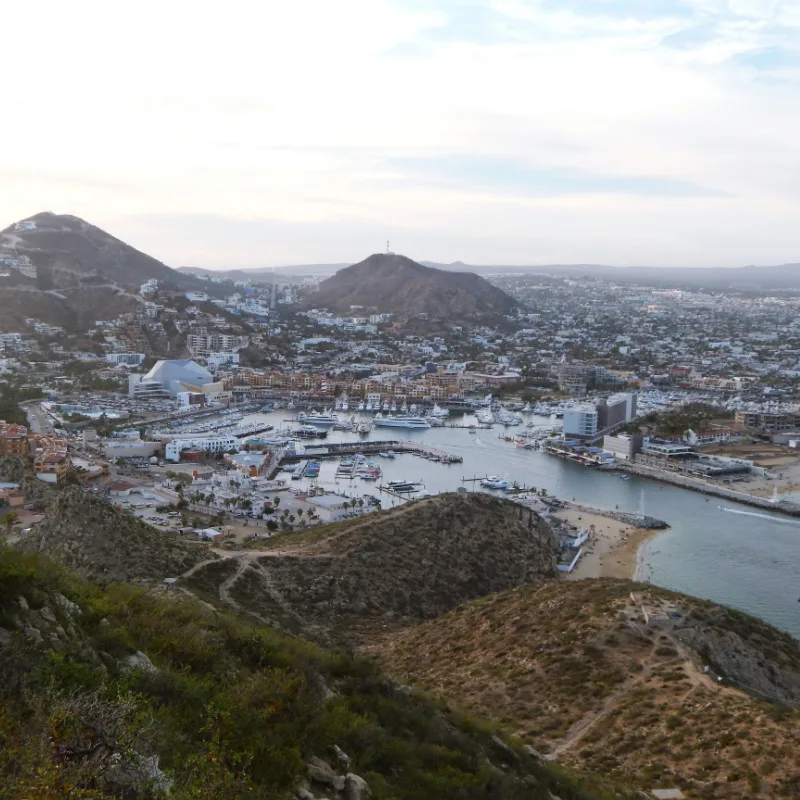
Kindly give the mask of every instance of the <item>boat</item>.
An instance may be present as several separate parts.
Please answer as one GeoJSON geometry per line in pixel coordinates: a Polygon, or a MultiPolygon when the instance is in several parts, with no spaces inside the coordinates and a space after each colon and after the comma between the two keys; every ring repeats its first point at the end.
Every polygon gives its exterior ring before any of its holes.
{"type": "Polygon", "coordinates": [[[438,404],[435,403],[432,410],[431,409],[430,415],[436,417],[445,417],[449,416],[449,410],[441,408],[438,404]]]}
{"type": "Polygon", "coordinates": [[[378,427],[389,427],[413,429],[429,429],[431,426],[428,420],[418,416],[406,415],[385,417],[380,413],[376,416],[374,424],[378,427]]]}
{"type": "Polygon", "coordinates": [[[630,476],[627,476],[629,475],[622,473],[624,474],[620,474],[620,479],[626,481],[630,480],[630,476]]]}
{"type": "Polygon", "coordinates": [[[372,429],[372,425],[369,421],[365,421],[359,423],[357,427],[357,432],[361,435],[365,435],[370,433],[372,429]]]}
{"type": "Polygon", "coordinates": [[[357,407],[357,411],[362,412],[366,411],[365,410],[365,405],[363,401],[359,403],[357,407]]]}
{"type": "Polygon", "coordinates": [[[417,491],[422,484],[418,482],[398,481],[392,481],[387,486],[388,489],[396,493],[409,493],[417,491]]]}
{"type": "Polygon", "coordinates": [[[493,479],[488,478],[481,481],[481,485],[486,488],[494,489],[499,490],[506,490],[510,485],[508,481],[497,478],[493,479]]]}
{"type": "Polygon", "coordinates": [[[530,404],[531,403],[525,403],[521,410],[521,413],[525,414],[532,413],[533,410],[530,404]]]}
{"type": "Polygon", "coordinates": [[[312,425],[320,427],[330,427],[338,423],[338,416],[329,412],[319,412],[313,411],[308,414],[301,412],[298,415],[298,420],[306,425],[312,425]]]}
{"type": "Polygon", "coordinates": [[[392,401],[389,409],[390,413],[394,414],[398,411],[396,403],[392,401]]]}
{"type": "Polygon", "coordinates": [[[468,431],[468,433],[472,435],[476,435],[477,434],[477,430],[473,427],[471,427],[468,431]]]}
{"type": "Polygon", "coordinates": [[[391,459],[395,458],[395,454],[391,451],[381,451],[377,454],[382,458],[391,459]]]}
{"type": "Polygon", "coordinates": [[[365,405],[364,407],[364,411],[367,412],[371,412],[373,411],[373,407],[372,403],[368,401],[365,405]]]}
{"type": "Polygon", "coordinates": [[[494,416],[490,409],[484,408],[476,410],[475,414],[479,422],[483,425],[490,425],[494,424],[495,420],[494,416]]]}
{"type": "Polygon", "coordinates": [[[294,436],[307,439],[312,438],[326,438],[329,432],[324,428],[311,425],[304,425],[293,432],[294,436]]]}

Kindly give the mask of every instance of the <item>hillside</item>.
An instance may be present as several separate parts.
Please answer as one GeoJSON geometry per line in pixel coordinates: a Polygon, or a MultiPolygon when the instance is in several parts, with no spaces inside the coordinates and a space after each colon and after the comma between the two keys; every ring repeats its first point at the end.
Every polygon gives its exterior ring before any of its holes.
{"type": "Polygon", "coordinates": [[[334,653],[215,612],[178,592],[149,592],[124,585],[94,586],[36,557],[0,549],[0,798],[170,798],[174,800],[215,800],[315,798],[334,800],[547,800],[608,800],[612,797],[632,800],[634,793],[605,793],[569,773],[545,764],[513,741],[506,743],[490,728],[387,679],[371,663],[344,653],[334,653]]]}
{"type": "Polygon", "coordinates": [[[101,581],[142,581],[159,584],[165,578],[179,575],[198,563],[216,558],[205,545],[181,538],[173,533],[160,531],[80,488],[70,487],[55,494],[55,499],[48,503],[45,518],[33,528],[21,544],[22,550],[47,554],[65,564],[82,576],[101,581]]]}
{"type": "Polygon", "coordinates": [[[594,774],[646,789],[680,787],[688,797],[715,800],[750,797],[800,797],[800,764],[797,760],[800,710],[800,643],[754,618],[713,604],[639,584],[606,580],[550,583],[541,587],[525,587],[463,605],[443,617],[401,633],[373,649],[392,676],[455,701],[469,712],[492,717],[548,757],[594,774]]]}
{"type": "Polygon", "coordinates": [[[44,212],[15,223],[0,232],[0,270],[6,277],[0,278],[0,330],[10,331],[24,329],[24,318],[31,317],[74,331],[89,329],[97,319],[109,319],[121,313],[136,311],[142,306],[138,293],[140,285],[151,278],[177,286],[197,286],[206,284],[174,270],[78,217],[44,212]]]}
{"type": "Polygon", "coordinates": [[[367,313],[393,313],[398,320],[404,320],[424,314],[433,321],[456,321],[487,317],[510,313],[518,304],[514,299],[479,276],[468,272],[448,272],[423,266],[403,256],[391,254],[375,254],[361,262],[341,270],[321,283],[318,290],[307,299],[308,307],[325,308],[340,313],[352,313],[352,306],[359,306],[367,313]]]}
{"type": "Polygon", "coordinates": [[[136,287],[150,278],[174,281],[182,276],[174,270],[78,217],[43,212],[11,225],[0,233],[0,258],[28,259],[37,271],[37,287],[44,289],[73,287],[83,285],[93,279],[125,286],[136,287]]]}
{"type": "Polygon", "coordinates": [[[441,615],[460,603],[509,588],[553,578],[556,574],[555,557],[557,546],[549,526],[535,514],[512,503],[479,493],[464,496],[451,494],[412,503],[351,522],[275,537],[267,542],[266,549],[231,554],[230,558],[193,570],[184,585],[254,615],[257,619],[325,639],[330,637],[349,641],[406,626],[441,615]]]}

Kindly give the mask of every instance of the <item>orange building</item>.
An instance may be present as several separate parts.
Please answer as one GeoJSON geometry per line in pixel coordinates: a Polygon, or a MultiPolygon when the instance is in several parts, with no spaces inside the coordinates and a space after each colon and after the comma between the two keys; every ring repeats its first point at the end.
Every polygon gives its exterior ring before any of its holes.
{"type": "Polygon", "coordinates": [[[18,424],[8,423],[4,421],[0,420],[0,452],[4,455],[26,455],[28,451],[28,432],[26,427],[18,424]]]}

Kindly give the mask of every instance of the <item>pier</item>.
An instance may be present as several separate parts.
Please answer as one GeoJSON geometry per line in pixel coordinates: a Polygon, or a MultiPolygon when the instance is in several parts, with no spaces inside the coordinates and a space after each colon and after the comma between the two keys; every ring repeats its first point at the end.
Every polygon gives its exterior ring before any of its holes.
{"type": "Polygon", "coordinates": [[[361,454],[366,455],[378,455],[381,451],[393,450],[396,454],[409,453],[431,460],[446,464],[461,463],[464,458],[418,442],[389,440],[373,441],[338,443],[305,446],[303,452],[295,456],[284,457],[284,461],[291,462],[307,458],[324,459],[340,458],[344,456],[361,454]]]}

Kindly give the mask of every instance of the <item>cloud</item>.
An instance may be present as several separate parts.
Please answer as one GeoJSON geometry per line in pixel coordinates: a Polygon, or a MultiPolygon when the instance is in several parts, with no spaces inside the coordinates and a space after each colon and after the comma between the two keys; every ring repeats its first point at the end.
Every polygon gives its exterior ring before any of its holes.
{"type": "Polygon", "coordinates": [[[732,65],[740,67],[746,67],[759,71],[780,71],[788,69],[793,70],[800,68],[800,50],[776,46],[774,47],[764,47],[737,54],[729,60],[732,65]]]}
{"type": "Polygon", "coordinates": [[[471,156],[444,156],[420,158],[401,158],[390,160],[390,166],[414,180],[442,187],[457,188],[463,191],[505,193],[539,196],[599,195],[608,194],[636,197],[720,197],[726,193],[689,182],[665,177],[630,175],[606,175],[577,169],[539,168],[531,166],[524,161],[515,159],[471,156]]]}
{"type": "Polygon", "coordinates": [[[585,17],[610,17],[622,19],[633,19],[643,21],[666,18],[691,18],[696,14],[696,8],[690,3],[677,0],[543,0],[542,7],[547,10],[558,11],[568,10],[578,16],[585,17]]]}

